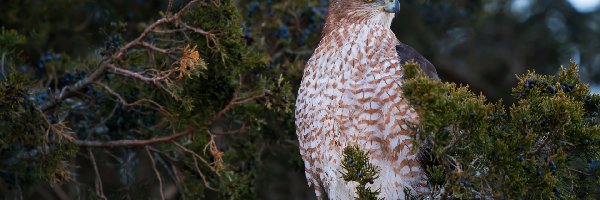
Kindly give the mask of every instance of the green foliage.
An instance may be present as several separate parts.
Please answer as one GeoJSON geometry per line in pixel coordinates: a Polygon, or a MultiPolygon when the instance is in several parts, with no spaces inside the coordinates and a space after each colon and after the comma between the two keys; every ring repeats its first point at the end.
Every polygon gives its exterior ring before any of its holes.
{"type": "Polygon", "coordinates": [[[445,182],[445,171],[444,166],[440,165],[431,165],[433,166],[429,166],[427,170],[427,174],[429,174],[429,182],[434,186],[439,186],[444,184],[445,182]]]}
{"type": "Polygon", "coordinates": [[[220,189],[224,192],[221,193],[220,199],[228,199],[232,200],[243,199],[258,199],[256,193],[252,192],[253,188],[252,180],[254,179],[253,174],[249,173],[237,173],[229,171],[222,174],[222,179],[221,183],[222,185],[220,189]]]}
{"type": "MultiPolygon", "coordinates": [[[[151,32],[141,41],[167,51],[168,55],[137,45],[125,51],[122,57],[115,56],[127,43],[136,39],[148,26],[161,17],[170,17],[189,1],[152,0],[148,1],[79,1],[65,0],[45,1],[3,1],[0,11],[0,117],[0,193],[11,195],[15,186],[24,193],[24,198],[46,199],[36,195],[52,193],[48,183],[57,183],[53,189],[64,189],[69,195],[87,198],[132,199],[158,198],[160,185],[163,189],[177,187],[179,197],[186,199],[286,199],[300,191],[308,198],[314,193],[305,186],[303,164],[299,154],[294,131],[293,112],[294,92],[298,87],[304,65],[320,38],[320,29],[323,25],[327,1],[317,0],[286,1],[282,0],[200,1],[176,21],[158,26],[156,32],[151,32]],[[39,111],[65,89],[76,86],[107,63],[136,74],[150,77],[174,69],[166,81],[146,82],[106,69],[93,83],[85,85],[47,109],[39,111]],[[170,141],[146,145],[153,153],[146,155],[137,147],[86,147],[82,142],[142,141],[172,135],[193,128],[193,134],[170,141]],[[246,102],[232,107],[218,119],[211,119],[234,99],[246,102]],[[195,53],[199,56],[184,66],[180,62],[195,53]],[[186,29],[186,25],[207,31],[209,35],[186,29]],[[97,173],[90,162],[94,157],[99,168],[97,173]],[[155,176],[153,165],[161,178],[155,176]]],[[[558,21],[554,13],[568,3],[535,4],[540,11],[517,23],[510,12],[498,12],[510,8],[512,2],[472,1],[406,1],[395,23],[396,29],[410,23],[411,29],[394,30],[402,40],[418,49],[444,72],[454,70],[448,58],[484,65],[468,75],[485,76],[485,81],[467,81],[492,93],[511,82],[498,80],[497,66],[546,66],[560,59],[559,50],[565,48],[557,43],[573,44],[585,50],[595,48],[593,41],[582,45],[579,39],[597,35],[590,27],[580,30],[565,40],[552,41],[556,33],[545,29],[547,20],[558,21]],[[434,44],[444,44],[447,51],[434,52],[434,44]],[[498,30],[518,30],[533,25],[521,34],[498,30]],[[463,30],[475,30],[479,37],[471,37],[463,30]],[[521,60],[523,52],[537,52],[521,60]],[[477,44],[465,49],[465,44],[477,44]]],[[[440,109],[425,117],[435,125],[428,128],[445,127],[435,138],[438,143],[424,143],[431,151],[432,165],[427,168],[433,184],[460,191],[445,189],[456,196],[475,191],[485,194],[485,181],[498,180],[493,197],[501,196],[505,183],[508,191],[521,185],[531,188],[543,188],[523,170],[522,165],[550,168],[538,155],[527,155],[521,165],[506,165],[514,159],[492,161],[479,158],[497,149],[511,149],[519,141],[502,139],[512,136],[514,130],[487,124],[491,120],[512,123],[512,115],[499,104],[489,105],[466,89],[443,87],[433,93],[451,90],[454,97],[440,102],[425,100],[423,104],[440,109]],[[494,137],[483,135],[454,140],[459,135],[465,136],[467,127],[475,135],[493,128],[494,137]],[[491,173],[519,172],[508,181],[491,173]],[[465,184],[479,184],[475,188],[451,187],[450,183],[461,182],[465,184]],[[456,175],[451,158],[462,165],[462,174],[456,175]],[[466,171],[480,173],[492,178],[480,180],[466,171]],[[450,146],[448,156],[438,145],[450,146]],[[459,114],[446,112],[447,108],[458,108],[459,114]],[[473,156],[467,156],[467,150],[475,150],[473,156]],[[446,119],[462,120],[456,124],[446,119]]],[[[549,105],[548,109],[528,122],[559,116],[564,117],[546,124],[574,118],[569,125],[559,123],[542,130],[563,129],[566,134],[582,123],[597,124],[600,97],[576,89],[564,94],[562,99],[536,100],[527,103],[549,105]],[[561,109],[575,109],[571,116],[555,111],[561,109]]],[[[552,136],[550,140],[566,138],[562,156],[552,157],[560,177],[570,172],[572,176],[559,182],[561,194],[569,194],[567,181],[587,182],[575,192],[595,194],[598,178],[587,174],[599,174],[597,159],[570,159],[573,135],[552,136]],[[564,166],[573,166],[574,170],[564,171],[564,166]]],[[[569,22],[588,23],[591,19],[578,13],[561,12],[569,22]]],[[[545,94],[522,90],[518,92],[522,99],[541,98],[545,94]]],[[[516,118],[543,108],[542,106],[515,109],[516,118]]],[[[523,143],[523,148],[536,146],[535,137],[546,137],[537,133],[523,143]]],[[[586,154],[596,151],[596,147],[579,145],[576,152],[586,154]]],[[[575,85],[579,82],[569,82],[576,74],[565,71],[567,78],[558,82],[575,85]]],[[[433,82],[413,93],[427,95],[433,82]]],[[[364,197],[372,194],[367,185],[363,184],[364,197]]],[[[420,198],[409,191],[405,191],[407,199],[420,198]]],[[[550,87],[561,88],[551,80],[545,80],[550,87]]],[[[504,74],[513,78],[515,71],[503,70],[504,74]]],[[[504,150],[493,156],[510,156],[504,150]]],[[[530,131],[541,131],[541,127],[532,127],[530,131]]],[[[594,137],[586,141],[596,145],[594,137]]],[[[541,154],[549,150],[542,148],[541,154]]]]}
{"type": "Polygon", "coordinates": [[[16,45],[23,44],[27,41],[26,40],[25,36],[21,35],[16,31],[12,29],[7,29],[1,26],[0,31],[0,46],[1,50],[5,53],[7,53],[6,51],[12,50],[16,45]]]}
{"type": "MultiPolygon", "coordinates": [[[[29,21],[17,31],[3,29],[0,39],[2,51],[11,53],[10,75],[20,77],[4,79],[0,86],[16,85],[2,91],[2,116],[8,120],[0,122],[3,126],[0,147],[1,157],[4,162],[0,165],[2,185],[0,194],[15,187],[28,189],[49,183],[72,184],[79,190],[78,195],[86,195],[86,191],[96,198],[142,198],[161,194],[166,186],[175,186],[182,198],[258,199],[257,187],[268,174],[261,162],[261,158],[273,154],[260,148],[266,146],[277,147],[280,139],[293,132],[291,87],[279,69],[275,70],[268,64],[268,58],[248,45],[240,26],[242,18],[233,1],[195,2],[172,23],[164,23],[156,27],[156,31],[144,32],[157,19],[145,19],[132,27],[132,22],[113,21],[100,26],[100,33],[90,33],[104,45],[98,46],[83,43],[89,51],[72,58],[68,54],[43,49],[40,58],[27,54],[21,58],[16,54],[29,50],[42,48],[38,42],[24,41],[23,32],[29,34],[28,26],[36,27],[36,21],[29,21]],[[104,149],[81,153],[77,146],[89,148],[89,143],[104,144],[112,142],[148,141],[187,131],[191,134],[171,140],[143,145],[150,153],[142,153],[126,145],[116,149],[104,149]],[[159,77],[152,81],[143,81],[131,76],[159,77]],[[75,172],[83,174],[83,178],[69,179],[68,175],[75,172]],[[100,70],[109,63],[127,74],[114,69],[100,70]],[[137,194],[135,191],[153,189],[151,193],[137,194]],[[86,182],[88,173],[93,175],[94,182],[86,182]],[[151,176],[137,172],[149,168],[151,176]],[[90,166],[75,171],[73,165],[90,166]],[[131,45],[138,37],[142,37],[138,44],[131,45]],[[101,75],[86,83],[95,74],[101,75]]],[[[170,12],[163,12],[163,16],[171,16],[190,1],[175,1],[170,12]]],[[[39,25],[40,31],[33,37],[44,40],[54,29],[39,25]]],[[[291,146],[284,151],[297,154],[297,147],[291,146]]],[[[43,4],[41,9],[53,9],[52,5],[43,4]]],[[[77,13],[62,13],[61,16],[77,15],[77,13]]],[[[15,2],[6,6],[15,8],[15,2]]],[[[6,24],[13,24],[9,17],[6,24]]],[[[78,7],[86,4],[73,4],[78,7]]]]}
{"type": "Polygon", "coordinates": [[[51,183],[57,183],[70,178],[67,161],[75,156],[77,149],[71,142],[72,138],[70,130],[61,122],[52,122],[47,119],[30,98],[28,88],[29,83],[24,76],[12,72],[14,59],[4,59],[8,57],[17,57],[14,48],[19,44],[24,44],[25,38],[14,31],[1,28],[0,33],[0,53],[3,57],[1,62],[2,70],[0,78],[0,128],[0,164],[0,177],[6,184],[13,185],[29,184],[40,181],[51,183]]]}
{"type": "Polygon", "coordinates": [[[405,96],[420,115],[420,121],[415,130],[415,148],[422,148],[424,160],[432,160],[430,166],[426,166],[431,182],[442,197],[468,198],[515,198],[538,199],[561,198],[595,198],[598,194],[599,176],[596,164],[599,158],[600,127],[597,120],[598,106],[598,95],[590,95],[588,86],[580,82],[578,67],[572,62],[567,69],[562,68],[556,77],[540,75],[533,72],[518,77],[520,83],[512,90],[517,102],[507,110],[500,102],[494,104],[490,103],[482,96],[471,93],[468,88],[450,83],[444,83],[430,79],[422,73],[416,64],[409,63],[403,67],[406,78],[403,86],[405,96]],[[441,172],[445,174],[445,178],[440,177],[441,172]]]}
{"type": "Polygon", "coordinates": [[[363,151],[357,146],[348,146],[344,148],[343,153],[344,162],[342,163],[342,167],[344,171],[341,172],[343,177],[344,181],[349,182],[351,181],[359,183],[356,187],[357,196],[356,200],[381,200],[377,196],[379,195],[380,189],[373,190],[371,187],[367,187],[367,184],[372,184],[375,179],[379,178],[379,173],[380,169],[376,166],[371,163],[369,156],[367,152],[363,151]]]}

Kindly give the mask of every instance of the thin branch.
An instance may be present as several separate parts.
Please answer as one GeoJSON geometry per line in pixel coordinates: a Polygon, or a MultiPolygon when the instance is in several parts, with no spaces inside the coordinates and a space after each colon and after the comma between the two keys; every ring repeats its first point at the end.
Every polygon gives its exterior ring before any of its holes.
{"type": "Polygon", "coordinates": [[[186,28],[195,32],[203,35],[212,41],[216,43],[217,42],[215,34],[212,33],[201,29],[199,28],[193,27],[185,23],[181,22],[179,23],[184,26],[186,28]]]}
{"type": "Polygon", "coordinates": [[[159,182],[159,189],[161,197],[162,200],[166,199],[165,198],[163,186],[163,182],[160,174],[157,168],[156,167],[156,162],[150,151],[148,147],[145,148],[147,154],[150,159],[151,160],[153,169],[157,178],[159,182]]]}
{"type": "MultiPolygon", "coordinates": [[[[144,140],[126,140],[104,141],[95,141],[77,140],[73,142],[78,146],[95,147],[108,147],[112,148],[119,147],[123,147],[144,146],[157,143],[168,142],[172,141],[191,134],[197,129],[195,128],[187,128],[187,129],[179,133],[172,135],[166,136],[162,136],[144,140]]],[[[208,125],[212,124],[223,116],[227,112],[233,108],[237,105],[249,102],[265,96],[264,93],[240,99],[236,97],[242,85],[241,79],[237,88],[235,92],[234,91],[234,96],[226,106],[210,118],[206,123],[208,125]]]]}
{"type": "Polygon", "coordinates": [[[169,0],[168,3],[167,9],[166,12],[167,14],[171,11],[173,3],[173,0],[169,0]]]}
{"type": "Polygon", "coordinates": [[[95,181],[96,190],[96,194],[102,199],[107,199],[103,192],[103,188],[102,183],[103,185],[101,178],[97,165],[96,161],[91,149],[89,147],[88,149],[88,153],[94,169],[96,178],[95,181]]]}
{"type": "MultiPolygon", "coordinates": [[[[176,186],[176,190],[180,193],[184,191],[181,187],[179,183],[180,181],[179,177],[177,175],[177,171],[175,171],[176,167],[174,167],[174,162],[177,162],[171,158],[161,151],[152,147],[153,146],[146,146],[148,149],[154,153],[155,158],[167,172],[168,175],[176,186]],[[165,162],[165,157],[166,159],[169,162],[165,162]]],[[[172,199],[168,187],[166,190],[166,195],[165,195],[167,199],[172,199]]]]}
{"type": "Polygon", "coordinates": [[[260,93],[260,94],[253,95],[248,97],[235,99],[234,102],[235,105],[247,103],[263,97],[267,94],[264,93],[260,93]]]}
{"type": "Polygon", "coordinates": [[[185,147],[178,143],[173,141],[172,143],[176,145],[176,146],[184,151],[189,153],[193,155],[192,157],[194,161],[194,167],[201,178],[203,180],[205,187],[214,191],[218,191],[218,190],[212,187],[211,187],[204,174],[203,174],[198,166],[197,159],[199,159],[203,162],[213,171],[215,171],[215,170],[210,163],[209,163],[203,158],[199,155],[193,151],[185,147]]]}
{"type": "Polygon", "coordinates": [[[543,140],[542,141],[537,143],[536,145],[538,145],[537,148],[531,150],[527,152],[527,155],[533,155],[537,154],[542,151],[542,149],[548,145],[548,142],[550,142],[551,137],[549,136],[550,132],[546,132],[546,134],[541,136],[543,140]]]}
{"type": "Polygon", "coordinates": [[[192,157],[194,162],[194,167],[204,183],[204,186],[209,189],[214,191],[218,191],[218,189],[212,187],[208,182],[205,176],[200,170],[198,166],[197,159],[196,157],[192,157]]]}
{"type": "Polygon", "coordinates": [[[454,136],[448,145],[444,147],[444,152],[448,152],[451,148],[454,148],[460,137],[462,137],[463,134],[462,133],[461,135],[462,131],[459,131],[459,134],[454,136]]]}
{"type": "Polygon", "coordinates": [[[41,111],[46,111],[58,105],[62,100],[72,96],[78,91],[83,89],[89,84],[97,80],[104,73],[108,66],[105,64],[106,60],[102,60],[99,64],[98,68],[91,74],[84,79],[78,82],[73,85],[67,86],[62,89],[60,93],[48,102],[40,107],[41,111]]]}
{"type": "Polygon", "coordinates": [[[124,69],[120,68],[113,64],[107,64],[107,66],[117,74],[137,79],[147,83],[157,84],[157,82],[159,82],[168,78],[168,75],[155,77],[147,77],[139,73],[124,69]]]}
{"type": "Polygon", "coordinates": [[[570,168],[567,168],[571,171],[579,173],[586,176],[590,176],[593,175],[579,170],[568,167],[570,168]]]}
{"type": "Polygon", "coordinates": [[[166,30],[153,30],[154,33],[159,34],[169,34],[183,31],[186,29],[168,29],[166,30]]]}
{"type": "Polygon", "coordinates": [[[149,107],[156,110],[168,116],[171,116],[171,112],[170,114],[167,110],[165,110],[163,106],[152,100],[148,99],[140,99],[132,103],[128,103],[125,99],[125,98],[113,90],[107,85],[100,82],[97,82],[93,84],[95,84],[99,85],[108,92],[112,95],[116,97],[120,103],[126,106],[131,106],[144,105],[141,103],[147,102],[157,107],[158,108],[149,107]]]}
{"type": "Polygon", "coordinates": [[[116,52],[112,58],[114,59],[112,60],[117,60],[121,58],[126,52],[134,46],[136,45],[140,45],[147,36],[148,35],[161,24],[173,22],[179,20],[180,16],[192,5],[200,1],[198,0],[193,0],[189,2],[186,5],[174,15],[172,17],[168,17],[162,18],[149,25],[137,38],[122,47],[116,52]]]}
{"type": "Polygon", "coordinates": [[[52,190],[53,190],[56,195],[57,196],[58,196],[60,200],[70,200],[69,196],[60,186],[60,185],[53,184],[55,185],[51,185],[52,190]]]}
{"type": "Polygon", "coordinates": [[[153,45],[147,42],[140,42],[139,45],[140,45],[147,48],[157,52],[165,54],[169,54],[169,51],[167,49],[163,49],[153,45]]]}
{"type": "Polygon", "coordinates": [[[188,135],[194,132],[196,130],[193,128],[189,128],[183,131],[172,135],[156,137],[151,139],[143,140],[126,140],[104,141],[97,141],[77,140],[73,142],[78,146],[93,147],[107,147],[112,148],[121,147],[125,147],[144,146],[152,144],[172,141],[188,135]]]}
{"type": "MultiPolygon", "coordinates": [[[[104,58],[99,64],[97,68],[94,72],[84,79],[78,82],[73,85],[67,86],[62,89],[60,93],[45,104],[41,106],[41,111],[46,111],[57,106],[62,100],[69,97],[74,95],[76,90],[78,91],[84,88],[89,84],[97,80],[109,67],[116,71],[119,71],[115,65],[109,62],[109,60],[112,61],[120,60],[125,55],[128,50],[137,45],[141,45],[144,46],[143,42],[146,37],[155,29],[160,25],[165,23],[169,23],[179,21],[180,16],[190,7],[194,4],[199,2],[199,0],[193,0],[188,2],[184,7],[171,17],[162,18],[156,21],[147,27],[137,38],[123,46],[114,54],[109,58],[104,58]]],[[[207,3],[200,2],[204,5],[207,3]]]]}
{"type": "Polygon", "coordinates": [[[176,145],[176,146],[182,150],[191,154],[196,157],[197,157],[202,161],[208,166],[211,167],[211,171],[212,169],[211,164],[199,155],[193,151],[176,142],[172,141],[172,143],[176,145]]]}
{"type": "Polygon", "coordinates": [[[215,135],[232,135],[244,132],[249,128],[248,123],[246,120],[239,129],[226,131],[210,131],[210,134],[215,135]]]}
{"type": "Polygon", "coordinates": [[[221,118],[224,114],[236,105],[235,103],[237,98],[237,96],[242,86],[242,77],[240,76],[239,78],[238,85],[234,91],[233,93],[233,97],[223,109],[215,114],[210,120],[209,118],[208,124],[212,124],[213,123],[217,120],[221,118]]]}

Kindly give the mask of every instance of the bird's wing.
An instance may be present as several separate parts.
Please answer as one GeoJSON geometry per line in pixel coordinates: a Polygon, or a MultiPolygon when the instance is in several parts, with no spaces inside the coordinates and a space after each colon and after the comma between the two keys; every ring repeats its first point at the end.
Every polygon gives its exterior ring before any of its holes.
{"type": "Polygon", "coordinates": [[[411,47],[403,43],[399,42],[399,43],[396,47],[396,51],[398,55],[400,58],[400,63],[403,64],[408,61],[412,60],[418,63],[423,71],[430,77],[439,80],[439,77],[435,68],[434,65],[421,55],[421,54],[411,47]]]}

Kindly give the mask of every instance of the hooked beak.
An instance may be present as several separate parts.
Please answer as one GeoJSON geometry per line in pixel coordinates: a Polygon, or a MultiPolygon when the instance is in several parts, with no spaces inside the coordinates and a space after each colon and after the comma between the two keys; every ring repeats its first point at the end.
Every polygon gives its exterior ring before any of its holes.
{"type": "Polygon", "coordinates": [[[389,0],[387,1],[389,2],[385,3],[384,10],[385,12],[394,13],[399,13],[400,11],[400,4],[399,0],[389,0]]]}

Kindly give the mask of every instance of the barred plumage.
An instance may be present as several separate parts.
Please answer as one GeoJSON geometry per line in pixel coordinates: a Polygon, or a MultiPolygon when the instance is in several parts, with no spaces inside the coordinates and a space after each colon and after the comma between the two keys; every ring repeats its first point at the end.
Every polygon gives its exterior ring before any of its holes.
{"type": "Polygon", "coordinates": [[[319,199],[326,195],[331,199],[355,199],[355,183],[347,183],[341,177],[340,171],[343,148],[349,145],[358,145],[369,154],[373,163],[381,168],[380,177],[370,187],[381,188],[381,197],[388,199],[404,199],[403,187],[407,187],[420,193],[428,191],[426,176],[411,148],[410,130],[407,122],[417,122],[418,116],[402,97],[402,73],[401,60],[421,59],[432,65],[413,50],[397,40],[390,27],[394,14],[385,12],[380,8],[359,0],[332,0],[321,41],[306,65],[296,105],[296,122],[301,154],[304,159],[307,179],[314,188],[319,199]],[[397,51],[397,46],[404,50],[409,52],[397,51]]]}

